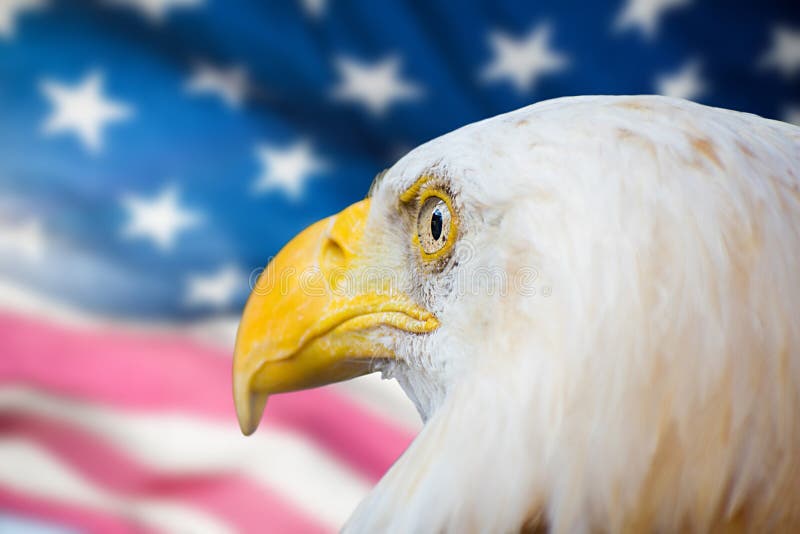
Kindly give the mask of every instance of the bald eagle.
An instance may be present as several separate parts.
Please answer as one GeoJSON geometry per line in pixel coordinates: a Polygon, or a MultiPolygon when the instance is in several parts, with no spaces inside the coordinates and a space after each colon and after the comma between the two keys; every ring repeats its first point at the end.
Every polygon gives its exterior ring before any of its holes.
{"type": "Polygon", "coordinates": [[[236,340],[233,370],[234,401],[243,433],[256,430],[268,395],[327,384],[376,371],[397,379],[426,422],[420,434],[353,514],[344,529],[349,532],[489,532],[800,531],[800,128],[750,115],[657,96],[602,96],[554,99],[463,127],[415,149],[376,179],[367,198],[301,232],[267,266],[246,305],[236,340]]]}

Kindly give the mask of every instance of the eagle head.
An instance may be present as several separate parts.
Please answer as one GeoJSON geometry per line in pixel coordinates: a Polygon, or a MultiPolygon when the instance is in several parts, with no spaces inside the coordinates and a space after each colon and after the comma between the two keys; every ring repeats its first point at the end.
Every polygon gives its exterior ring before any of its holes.
{"type": "Polygon", "coordinates": [[[376,178],[367,198],[301,232],[266,267],[246,304],[235,347],[233,385],[236,410],[245,435],[257,429],[268,395],[327,384],[376,371],[397,379],[426,422],[422,432],[354,513],[346,528],[358,532],[506,532],[542,528],[560,532],[713,530],[720,528],[776,529],[797,527],[800,516],[800,128],[664,97],[577,97],[544,102],[462,128],[418,147],[376,178]]]}

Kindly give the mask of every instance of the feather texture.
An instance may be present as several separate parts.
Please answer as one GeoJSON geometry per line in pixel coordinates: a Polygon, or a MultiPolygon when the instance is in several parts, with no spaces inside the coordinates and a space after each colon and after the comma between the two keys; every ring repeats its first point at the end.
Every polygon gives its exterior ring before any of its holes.
{"type": "Polygon", "coordinates": [[[390,169],[374,190],[370,230],[385,267],[401,272],[413,295],[438,315],[442,326],[431,335],[388,339],[403,361],[383,368],[386,375],[397,377],[427,422],[420,435],[353,515],[347,532],[507,532],[539,526],[558,532],[725,531],[798,531],[800,522],[800,129],[786,124],[661,96],[567,98],[544,102],[464,127],[415,149],[390,169]],[[452,193],[461,226],[453,258],[441,271],[431,272],[421,265],[398,211],[398,197],[426,172],[440,177],[452,193]]]}

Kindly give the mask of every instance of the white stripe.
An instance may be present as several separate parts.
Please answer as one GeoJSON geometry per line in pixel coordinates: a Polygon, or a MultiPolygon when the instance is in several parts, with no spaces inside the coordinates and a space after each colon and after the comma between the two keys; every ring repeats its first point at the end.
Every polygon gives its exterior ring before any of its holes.
{"type": "Polygon", "coordinates": [[[0,512],[0,532],[5,533],[46,534],[79,534],[75,529],[53,523],[46,521],[5,512],[0,512]]]}
{"type": "Polygon", "coordinates": [[[371,487],[369,483],[337,462],[313,444],[297,435],[265,425],[253,436],[245,438],[234,425],[204,420],[180,414],[143,414],[117,410],[40,393],[21,387],[0,389],[0,411],[28,412],[64,420],[98,434],[143,464],[168,473],[212,474],[221,472],[240,473],[279,493],[298,508],[334,528],[340,527],[371,487]]]}
{"type": "Polygon", "coordinates": [[[207,320],[194,321],[189,323],[172,323],[162,320],[158,322],[141,322],[126,320],[116,320],[96,315],[41,294],[27,288],[21,288],[16,284],[0,276],[0,310],[6,311],[68,327],[90,329],[115,329],[135,333],[170,334],[186,335],[199,341],[228,351],[232,350],[239,319],[233,316],[222,316],[207,320]]]}
{"type": "Polygon", "coordinates": [[[0,457],[3,467],[0,471],[0,484],[16,491],[52,501],[70,504],[122,516],[160,531],[169,532],[226,533],[233,530],[212,517],[190,508],[170,503],[163,499],[159,500],[125,498],[108,493],[94,486],[38,446],[23,439],[3,437],[0,441],[0,457]]]}

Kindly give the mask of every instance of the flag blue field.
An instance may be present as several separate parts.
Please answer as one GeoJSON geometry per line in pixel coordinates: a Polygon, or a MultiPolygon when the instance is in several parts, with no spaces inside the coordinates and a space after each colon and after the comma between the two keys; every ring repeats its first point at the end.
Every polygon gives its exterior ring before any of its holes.
{"type": "Polygon", "coordinates": [[[333,531],[409,442],[420,425],[396,385],[368,378],[311,392],[286,395],[267,409],[264,428],[251,440],[238,435],[230,392],[230,354],[236,321],[257,270],[303,227],[364,197],[374,176],[415,146],[468,123],[550,98],[583,94],[665,94],[800,124],[800,4],[795,0],[565,0],[468,2],[191,0],[0,0],[0,531],[333,531]]]}

